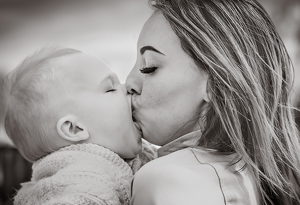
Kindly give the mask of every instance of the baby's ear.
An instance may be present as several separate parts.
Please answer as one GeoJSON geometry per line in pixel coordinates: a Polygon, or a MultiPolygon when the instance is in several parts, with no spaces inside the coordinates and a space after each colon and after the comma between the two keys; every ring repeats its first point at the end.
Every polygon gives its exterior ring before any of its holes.
{"type": "Polygon", "coordinates": [[[89,134],[87,130],[84,126],[77,122],[76,117],[72,116],[64,116],[66,117],[62,117],[57,123],[57,130],[61,138],[65,139],[69,141],[76,142],[86,140],[89,138],[89,134]]]}

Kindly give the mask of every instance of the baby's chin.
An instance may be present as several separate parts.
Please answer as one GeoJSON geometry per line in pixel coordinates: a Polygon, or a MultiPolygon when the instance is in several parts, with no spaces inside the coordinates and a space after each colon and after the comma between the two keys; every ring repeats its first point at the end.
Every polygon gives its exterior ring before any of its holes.
{"type": "Polygon", "coordinates": [[[136,136],[136,141],[137,139],[135,149],[133,151],[134,154],[137,155],[142,151],[142,137],[139,131],[138,133],[137,131],[136,136]]]}
{"type": "Polygon", "coordinates": [[[139,147],[138,145],[137,147],[133,149],[131,153],[128,153],[122,156],[120,156],[124,159],[132,159],[136,157],[142,150],[142,144],[141,142],[139,147]]]}
{"type": "Polygon", "coordinates": [[[136,155],[140,153],[142,150],[142,138],[140,138],[138,142],[138,148],[136,152],[134,152],[136,155]]]}

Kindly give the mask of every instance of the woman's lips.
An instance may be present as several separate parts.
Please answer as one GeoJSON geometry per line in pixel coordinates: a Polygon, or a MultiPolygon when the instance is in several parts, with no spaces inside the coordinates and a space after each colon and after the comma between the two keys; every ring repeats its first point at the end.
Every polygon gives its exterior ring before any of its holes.
{"type": "Polygon", "coordinates": [[[137,122],[133,122],[134,124],[141,136],[141,139],[143,137],[143,133],[141,128],[139,124],[137,122]]]}
{"type": "MultiPolygon", "coordinates": [[[[131,105],[132,119],[135,126],[141,135],[142,137],[143,135],[142,130],[140,125],[139,125],[135,116],[135,112],[134,99],[131,99],[131,105]]],[[[133,98],[134,96],[132,95],[131,97],[133,98]]]]}
{"type": "Polygon", "coordinates": [[[137,121],[134,115],[134,111],[132,114],[132,119],[135,126],[142,136],[142,131],[141,127],[137,121]]]}

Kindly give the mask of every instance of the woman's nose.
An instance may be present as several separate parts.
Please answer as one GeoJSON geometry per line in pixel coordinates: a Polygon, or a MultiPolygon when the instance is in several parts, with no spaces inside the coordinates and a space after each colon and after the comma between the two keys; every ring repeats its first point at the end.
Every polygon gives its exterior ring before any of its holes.
{"type": "Polygon", "coordinates": [[[142,84],[143,86],[142,79],[142,75],[139,71],[136,66],[131,70],[131,71],[126,80],[126,84],[125,82],[127,92],[131,94],[135,94],[140,95],[142,90],[142,84]]]}

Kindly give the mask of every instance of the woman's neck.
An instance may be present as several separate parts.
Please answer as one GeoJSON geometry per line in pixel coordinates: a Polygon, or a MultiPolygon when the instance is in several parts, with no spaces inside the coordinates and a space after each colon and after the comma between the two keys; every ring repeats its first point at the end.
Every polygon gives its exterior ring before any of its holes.
{"type": "Polygon", "coordinates": [[[158,157],[164,156],[166,155],[184,148],[197,146],[197,143],[201,137],[201,132],[200,130],[196,130],[196,131],[191,132],[184,135],[166,144],[160,148],[158,150],[158,157]]]}

